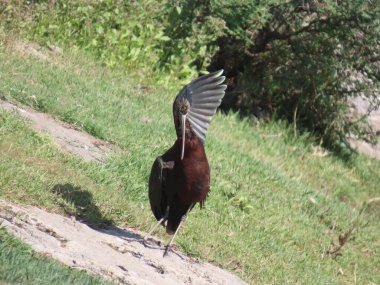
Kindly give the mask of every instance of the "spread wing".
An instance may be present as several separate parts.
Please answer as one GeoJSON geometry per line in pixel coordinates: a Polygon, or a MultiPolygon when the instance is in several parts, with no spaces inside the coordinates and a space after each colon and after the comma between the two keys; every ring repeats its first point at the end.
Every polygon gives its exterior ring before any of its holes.
{"type": "Polygon", "coordinates": [[[223,84],[225,77],[221,76],[224,70],[220,70],[209,74],[201,76],[191,82],[183,88],[177,97],[183,97],[187,99],[190,104],[190,108],[187,117],[191,125],[194,132],[200,140],[204,143],[211,120],[220,104],[222,99],[224,96],[227,85],[223,84]]]}

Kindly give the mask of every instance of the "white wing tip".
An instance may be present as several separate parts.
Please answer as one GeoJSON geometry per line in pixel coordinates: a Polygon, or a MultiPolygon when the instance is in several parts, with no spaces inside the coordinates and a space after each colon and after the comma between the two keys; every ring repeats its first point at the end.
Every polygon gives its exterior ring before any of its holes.
{"type": "Polygon", "coordinates": [[[215,72],[213,73],[215,73],[215,77],[219,77],[223,74],[224,70],[225,69],[221,69],[215,72]]]}

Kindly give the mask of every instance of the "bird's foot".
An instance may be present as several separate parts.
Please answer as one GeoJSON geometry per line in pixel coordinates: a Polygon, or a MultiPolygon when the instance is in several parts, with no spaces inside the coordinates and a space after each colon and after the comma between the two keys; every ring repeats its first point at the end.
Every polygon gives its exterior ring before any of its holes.
{"type": "Polygon", "coordinates": [[[160,161],[159,159],[161,166],[162,169],[168,168],[166,169],[173,169],[175,165],[175,162],[173,161],[168,161],[166,162],[161,159],[163,158],[160,158],[160,161]]]}
{"type": "Polygon", "coordinates": [[[150,234],[147,234],[143,239],[143,244],[146,248],[147,247],[149,243],[149,242],[147,241],[151,239],[150,234]]]}
{"type": "Polygon", "coordinates": [[[173,251],[172,247],[170,246],[172,245],[167,245],[164,252],[163,257],[167,256],[169,251],[173,251]]]}
{"type": "Polygon", "coordinates": [[[164,167],[164,168],[173,169],[175,165],[175,162],[173,161],[167,161],[169,162],[165,162],[164,167]]]}
{"type": "Polygon", "coordinates": [[[159,157],[158,159],[160,163],[161,169],[167,168],[169,169],[173,169],[174,167],[174,161],[165,161],[161,158],[163,157],[159,157]]]}

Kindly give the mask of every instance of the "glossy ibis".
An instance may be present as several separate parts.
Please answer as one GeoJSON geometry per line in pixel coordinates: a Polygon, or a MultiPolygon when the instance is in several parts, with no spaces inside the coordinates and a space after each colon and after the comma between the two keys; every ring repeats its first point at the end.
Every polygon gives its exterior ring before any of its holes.
{"type": "Polygon", "coordinates": [[[161,156],[157,157],[153,164],[149,180],[149,198],[152,212],[158,221],[144,238],[144,243],[157,227],[161,224],[166,227],[166,232],[173,235],[165,250],[165,256],[181,226],[184,222],[188,214],[198,201],[202,207],[210,189],[210,173],[208,161],[204,149],[204,143],[211,120],[221,102],[227,86],[222,84],[226,78],[222,75],[223,69],[216,72],[201,76],[191,82],[182,89],[175,99],[173,105],[173,115],[177,138],[173,146],[161,156]]]}

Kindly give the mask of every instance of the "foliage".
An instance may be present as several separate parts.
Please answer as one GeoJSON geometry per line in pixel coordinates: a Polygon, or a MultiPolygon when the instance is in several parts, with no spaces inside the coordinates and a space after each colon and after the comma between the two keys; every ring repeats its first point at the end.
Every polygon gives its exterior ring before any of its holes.
{"type": "Polygon", "coordinates": [[[0,3],[0,36],[11,31],[18,32],[22,29],[24,29],[30,22],[32,20],[27,17],[31,15],[28,10],[34,6],[29,5],[29,1],[25,1],[25,3],[21,3],[17,0],[2,0],[0,3]]]}
{"type": "Polygon", "coordinates": [[[224,35],[224,20],[215,18],[210,15],[204,15],[205,7],[201,4],[205,1],[177,1],[180,3],[169,3],[166,8],[169,12],[167,19],[168,19],[164,32],[167,37],[171,39],[162,46],[163,53],[160,59],[160,67],[167,71],[174,72],[178,71],[178,67],[183,68],[176,76],[195,75],[191,70],[204,71],[208,67],[211,62],[212,57],[216,52],[218,47],[216,43],[217,39],[224,35]]]}
{"type": "Polygon", "coordinates": [[[148,65],[156,61],[159,55],[159,50],[155,47],[160,45],[163,41],[167,40],[161,32],[162,28],[156,15],[152,15],[152,11],[156,11],[159,16],[160,5],[153,1],[144,1],[141,3],[136,2],[103,0],[99,1],[70,1],[57,1],[40,4],[37,8],[35,15],[35,25],[32,30],[34,37],[41,37],[50,42],[56,44],[72,45],[92,51],[105,63],[109,66],[122,65],[127,65],[134,62],[144,62],[148,65]]]}
{"type": "Polygon", "coordinates": [[[32,38],[43,42],[47,41],[51,43],[77,46],[92,51],[105,63],[109,66],[122,65],[133,66],[138,65],[151,67],[162,70],[179,78],[189,79],[196,76],[198,70],[205,70],[210,62],[211,56],[216,52],[216,45],[211,46],[210,42],[215,41],[218,35],[211,35],[210,30],[207,25],[198,26],[190,22],[180,22],[183,13],[179,5],[173,5],[172,1],[163,1],[159,2],[147,0],[138,2],[101,0],[92,2],[71,0],[67,1],[48,2],[35,6],[36,10],[34,24],[31,29],[32,38]],[[190,25],[193,33],[185,38],[177,36],[176,31],[181,32],[181,25],[190,25]]]}
{"type": "MultiPolygon", "coordinates": [[[[379,60],[380,32],[380,1],[265,1],[261,2],[247,1],[210,1],[180,1],[182,14],[177,22],[186,24],[177,25],[173,23],[168,35],[175,34],[171,43],[174,47],[189,38],[202,38],[199,34],[217,35],[217,43],[220,48],[209,69],[225,68],[229,81],[229,91],[223,105],[228,108],[237,108],[246,112],[257,114],[260,109],[278,118],[285,118],[301,131],[306,130],[317,134],[322,141],[331,146],[335,146],[345,141],[349,134],[363,135],[360,123],[348,121],[346,117],[348,97],[361,96],[369,97],[374,106],[379,104],[380,68],[379,60]],[[193,26],[206,28],[194,29],[193,26]]],[[[208,37],[206,50],[213,50],[215,43],[208,37]]]]}

